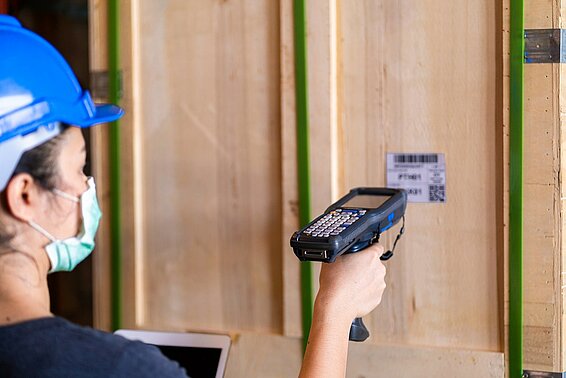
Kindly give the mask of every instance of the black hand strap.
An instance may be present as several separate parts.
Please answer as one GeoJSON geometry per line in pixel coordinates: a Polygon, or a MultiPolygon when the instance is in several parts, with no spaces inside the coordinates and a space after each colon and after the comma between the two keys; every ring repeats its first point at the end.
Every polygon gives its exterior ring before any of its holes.
{"type": "Polygon", "coordinates": [[[380,258],[380,260],[385,261],[389,260],[393,255],[397,244],[400,239],[404,233],[405,229],[405,215],[401,218],[403,219],[403,223],[401,228],[394,242],[392,249],[385,252],[380,258]]]}

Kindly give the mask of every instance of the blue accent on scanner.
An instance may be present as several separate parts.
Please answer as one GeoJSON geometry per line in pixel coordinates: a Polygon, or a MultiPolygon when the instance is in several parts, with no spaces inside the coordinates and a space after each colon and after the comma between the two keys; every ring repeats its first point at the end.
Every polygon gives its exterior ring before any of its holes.
{"type": "Polygon", "coordinates": [[[394,213],[390,213],[388,217],[389,224],[382,229],[381,232],[383,232],[387,230],[393,226],[393,223],[392,223],[394,219],[394,213]]]}

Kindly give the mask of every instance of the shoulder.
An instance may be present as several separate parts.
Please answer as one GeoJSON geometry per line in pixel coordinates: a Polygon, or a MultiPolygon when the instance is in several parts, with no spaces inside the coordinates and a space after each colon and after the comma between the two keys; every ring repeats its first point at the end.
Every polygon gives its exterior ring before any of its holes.
{"type": "Polygon", "coordinates": [[[137,341],[128,340],[121,336],[96,330],[88,327],[83,327],[68,322],[67,327],[73,338],[76,342],[81,343],[81,349],[89,353],[96,353],[103,360],[108,362],[111,367],[111,375],[119,377],[124,376],[149,377],[185,377],[186,375],[183,369],[175,362],[170,360],[163,355],[157,347],[137,341]]]}
{"type": "MultiPolygon", "coordinates": [[[[22,353],[19,359],[5,355],[5,360],[0,362],[0,368],[8,366],[13,369],[28,369],[31,373],[41,371],[47,376],[63,376],[80,372],[79,376],[101,377],[122,376],[128,376],[147,377],[151,376],[180,377],[185,376],[184,371],[175,363],[163,356],[157,348],[140,342],[128,340],[122,337],[90,328],[77,325],[60,318],[44,318],[7,327],[1,330],[5,333],[12,333],[15,337],[9,337],[11,341],[18,345],[15,349],[22,353]]],[[[0,341],[0,353],[7,348],[0,341]]]]}

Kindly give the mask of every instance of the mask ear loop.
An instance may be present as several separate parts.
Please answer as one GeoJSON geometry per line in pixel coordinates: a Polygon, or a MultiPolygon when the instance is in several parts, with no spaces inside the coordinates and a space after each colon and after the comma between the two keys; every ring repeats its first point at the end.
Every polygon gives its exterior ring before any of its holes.
{"type": "Polygon", "coordinates": [[[56,242],[57,240],[48,232],[42,227],[38,224],[31,220],[27,222],[31,227],[44,236],[52,242],[56,242]]]}
{"type": "MultiPolygon", "coordinates": [[[[55,189],[52,190],[53,193],[59,196],[74,202],[76,203],[80,203],[80,197],[81,196],[77,197],[55,188],[55,189]]],[[[88,189],[87,190],[93,187],[94,185],[94,179],[91,175],[87,180],[88,189]]]]}
{"type": "MultiPolygon", "coordinates": [[[[41,226],[33,221],[29,220],[28,223],[31,227],[40,233],[52,242],[57,242],[57,239],[55,238],[41,226]]],[[[80,198],[78,198],[60,190],[56,188],[52,190],[52,192],[57,195],[71,201],[75,203],[80,203],[80,198]]]]}
{"type": "Polygon", "coordinates": [[[69,200],[73,202],[78,203],[80,202],[80,198],[78,198],[60,190],[55,188],[55,189],[52,190],[54,194],[69,200]]]}
{"type": "Polygon", "coordinates": [[[403,216],[403,223],[398,235],[397,236],[394,242],[392,249],[385,252],[380,258],[380,260],[385,261],[389,260],[393,255],[398,242],[404,233],[405,229],[405,216],[403,216]]]}

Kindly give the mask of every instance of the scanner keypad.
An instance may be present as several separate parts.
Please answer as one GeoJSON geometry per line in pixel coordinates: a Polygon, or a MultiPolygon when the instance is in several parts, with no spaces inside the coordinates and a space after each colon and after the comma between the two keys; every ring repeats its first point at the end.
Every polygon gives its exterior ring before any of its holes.
{"type": "Polygon", "coordinates": [[[359,220],[362,216],[366,214],[367,210],[361,209],[335,209],[321,218],[315,223],[308,227],[303,233],[309,236],[315,237],[326,238],[333,236],[337,236],[354,223],[359,220]]]}

